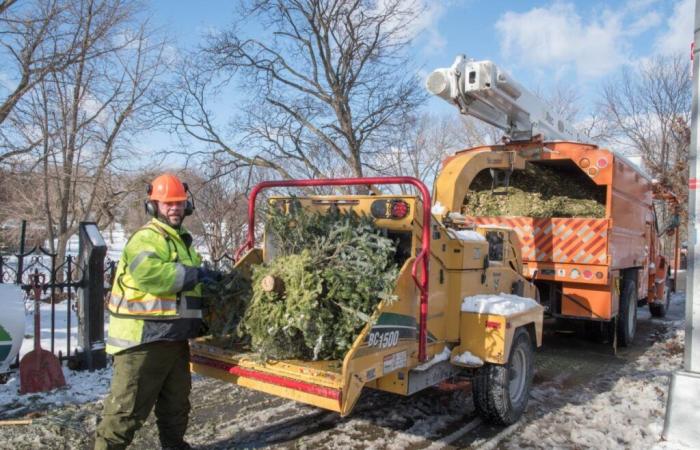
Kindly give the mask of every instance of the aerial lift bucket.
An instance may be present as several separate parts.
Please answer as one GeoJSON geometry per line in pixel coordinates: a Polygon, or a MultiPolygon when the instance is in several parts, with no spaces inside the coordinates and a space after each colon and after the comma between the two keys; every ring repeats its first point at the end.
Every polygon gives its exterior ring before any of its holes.
{"type": "Polygon", "coordinates": [[[40,301],[42,285],[45,278],[42,274],[36,274],[32,276],[32,289],[35,303],[34,308],[34,349],[28,353],[21,359],[19,368],[20,376],[20,394],[42,392],[46,392],[66,385],[60,362],[52,352],[42,349],[40,343],[40,301]]]}

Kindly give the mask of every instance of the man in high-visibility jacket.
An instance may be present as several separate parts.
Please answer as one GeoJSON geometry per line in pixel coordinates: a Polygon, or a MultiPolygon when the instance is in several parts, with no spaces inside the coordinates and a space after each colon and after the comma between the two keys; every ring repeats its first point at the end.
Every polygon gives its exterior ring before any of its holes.
{"type": "Polygon", "coordinates": [[[188,187],[174,175],[165,174],[156,178],[148,188],[149,198],[146,202],[146,211],[154,218],[131,236],[124,249],[118,265],[109,303],[110,318],[106,351],[114,356],[111,392],[105,400],[102,419],[97,428],[95,449],[121,449],[127,447],[154,407],[162,447],[170,449],[190,449],[184,439],[190,407],[189,396],[191,381],[189,366],[189,339],[197,336],[201,327],[202,309],[202,283],[214,281],[215,274],[201,267],[201,257],[192,246],[192,237],[182,225],[184,217],[192,213],[193,205],[188,198],[188,187]]]}

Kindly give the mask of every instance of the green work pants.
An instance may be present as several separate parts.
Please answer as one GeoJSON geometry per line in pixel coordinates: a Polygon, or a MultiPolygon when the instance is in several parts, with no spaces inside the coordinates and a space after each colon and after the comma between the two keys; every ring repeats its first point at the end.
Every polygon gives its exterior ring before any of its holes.
{"type": "Polygon", "coordinates": [[[191,388],[191,377],[189,367],[189,345],[187,341],[159,341],[145,344],[119,353],[114,356],[113,373],[110,394],[105,398],[102,419],[97,427],[95,449],[124,449],[130,444],[136,431],[141,427],[154,407],[161,445],[165,447],[178,447],[183,445],[190,410],[189,395],[191,388]]]}

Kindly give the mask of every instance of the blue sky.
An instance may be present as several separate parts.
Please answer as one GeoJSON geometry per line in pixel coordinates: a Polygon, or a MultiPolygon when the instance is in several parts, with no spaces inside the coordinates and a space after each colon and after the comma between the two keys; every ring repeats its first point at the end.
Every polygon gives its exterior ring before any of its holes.
{"type": "MultiPolygon", "coordinates": [[[[545,86],[555,82],[573,83],[591,94],[604,78],[614,73],[624,64],[634,64],[657,53],[680,51],[688,53],[692,39],[694,0],[561,1],[503,0],[414,0],[426,7],[426,12],[415,26],[416,36],[412,50],[418,64],[426,73],[436,67],[449,66],[457,54],[464,53],[476,59],[490,59],[505,67],[525,86],[545,86]]],[[[186,47],[195,46],[206,31],[224,29],[233,17],[232,1],[212,0],[199,2],[170,0],[156,0],[151,3],[155,21],[170,29],[179,44],[186,47]]]]}
{"type": "MultiPolygon", "coordinates": [[[[656,54],[682,52],[689,54],[693,36],[694,0],[561,1],[503,0],[412,0],[424,6],[426,11],[414,26],[415,39],[411,52],[419,69],[418,76],[424,77],[434,68],[450,66],[457,54],[463,53],[476,59],[491,59],[504,68],[525,87],[544,91],[557,83],[574,86],[581,96],[584,111],[593,105],[605,79],[618,73],[624,65],[633,66],[656,54]]],[[[180,47],[195,47],[206,32],[225,28],[233,17],[232,1],[214,0],[196,2],[175,0],[155,0],[150,3],[154,21],[170,30],[180,47]]],[[[440,112],[449,111],[449,106],[433,98],[427,105],[428,110],[440,112]]],[[[223,98],[222,104],[235,104],[235,100],[223,98]]]]}

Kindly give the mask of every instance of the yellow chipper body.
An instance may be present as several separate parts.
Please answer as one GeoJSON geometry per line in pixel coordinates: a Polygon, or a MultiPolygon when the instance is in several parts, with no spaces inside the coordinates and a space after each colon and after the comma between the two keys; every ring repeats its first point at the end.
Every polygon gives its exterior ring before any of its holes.
{"type": "MultiPolygon", "coordinates": [[[[193,340],[191,366],[194,372],[274,395],[313,405],[347,415],[352,411],[364,387],[407,396],[458,375],[471,375],[475,404],[479,413],[491,422],[506,424],[516,421],[525,408],[532,376],[533,349],[541,345],[543,308],[537,302],[536,288],[522,276],[522,263],[516,234],[508,228],[471,226],[456,215],[445,217],[424,210],[424,205],[430,205],[430,194],[420,181],[406,177],[389,178],[322,180],[303,180],[261,183],[251,194],[249,210],[249,240],[240,252],[236,267],[249,275],[252,267],[273,257],[273,252],[265,238],[261,247],[254,247],[255,196],[263,188],[284,186],[384,184],[409,183],[419,187],[423,196],[391,195],[356,195],[295,197],[305,208],[322,211],[335,208],[373,217],[377,226],[398,244],[396,259],[400,269],[394,293],[398,300],[391,302],[382,301],[343,359],[327,361],[283,360],[261,361],[249,348],[225,346],[211,336],[193,340]]],[[[288,201],[278,197],[274,201],[288,201]]]]}

